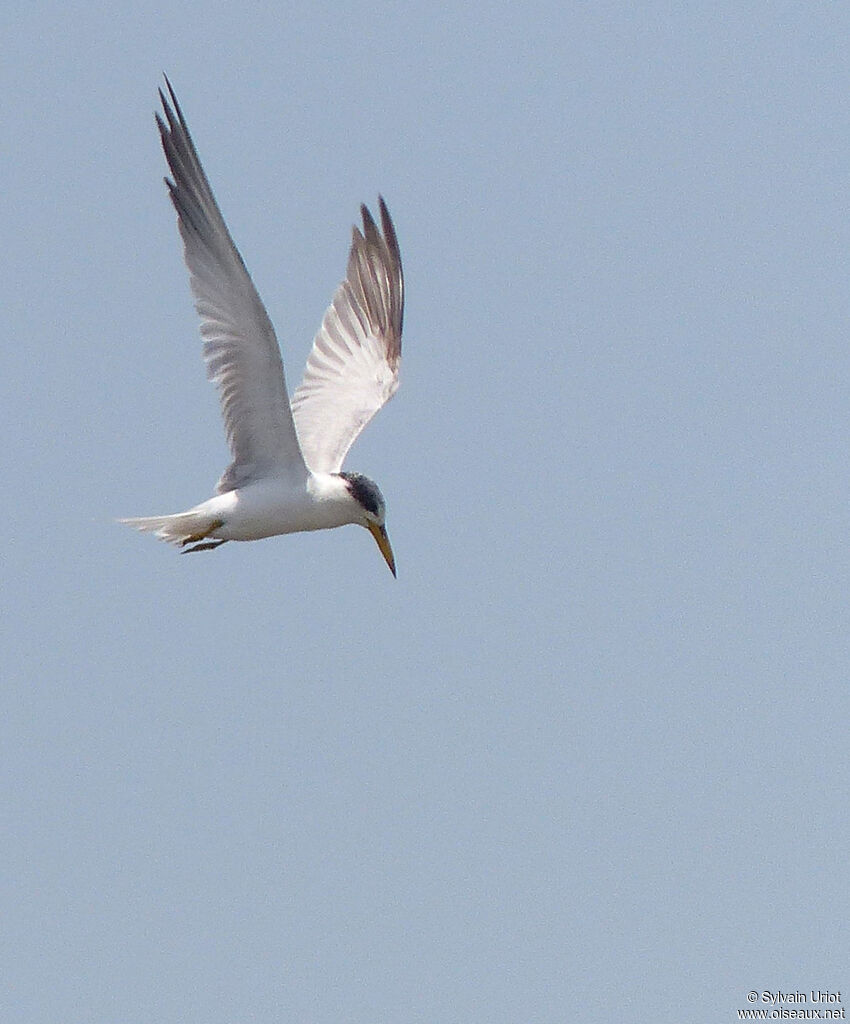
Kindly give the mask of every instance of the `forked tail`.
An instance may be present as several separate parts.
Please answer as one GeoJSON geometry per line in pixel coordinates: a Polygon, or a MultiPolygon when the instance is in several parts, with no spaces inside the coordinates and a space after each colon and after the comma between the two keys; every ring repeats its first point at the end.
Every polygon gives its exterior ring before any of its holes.
{"type": "Polygon", "coordinates": [[[214,517],[208,513],[195,510],[177,514],[161,516],[121,519],[120,522],[144,532],[148,532],[169,543],[180,546],[205,540],[216,530],[222,526],[222,520],[214,517]]]}

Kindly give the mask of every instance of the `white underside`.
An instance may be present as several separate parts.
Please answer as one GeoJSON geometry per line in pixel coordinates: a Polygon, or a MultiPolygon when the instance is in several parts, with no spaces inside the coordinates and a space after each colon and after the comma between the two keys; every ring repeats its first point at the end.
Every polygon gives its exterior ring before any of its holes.
{"type": "Polygon", "coordinates": [[[353,502],[337,500],[337,488],[327,488],[323,474],[321,478],[309,477],[306,485],[295,489],[284,481],[266,480],[211,498],[196,510],[202,510],[212,519],[222,519],[224,524],[209,536],[216,539],[246,541],[283,534],[333,528],[353,522],[356,508],[353,502]]]}
{"type": "Polygon", "coordinates": [[[362,522],[362,510],[350,494],[342,479],[332,474],[310,473],[306,480],[296,482],[279,478],[268,478],[216,496],[185,512],[174,515],[124,520],[127,524],[146,532],[153,532],[162,539],[177,544],[185,543],[187,539],[202,536],[210,539],[249,541],[284,534],[333,528],[347,524],[362,522]]]}

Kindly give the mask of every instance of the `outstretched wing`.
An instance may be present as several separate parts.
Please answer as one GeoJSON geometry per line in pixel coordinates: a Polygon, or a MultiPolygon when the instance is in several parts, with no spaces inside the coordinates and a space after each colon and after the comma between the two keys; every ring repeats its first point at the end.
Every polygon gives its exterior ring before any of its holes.
{"type": "Polygon", "coordinates": [[[196,307],[201,319],[201,332],[208,375],[218,389],[227,440],[234,459],[217,485],[220,494],[264,476],[304,476],[306,469],[296,433],[286,387],[280,351],[271,322],[224,221],[196,151],[174,92],[166,77],[170,103],[159,90],[166,121],[156,114],[163,147],[174,180],[165,179],[175,208],[196,307]]]}
{"type": "Polygon", "coordinates": [[[303,380],[293,396],[292,408],[303,455],[313,471],[338,472],[348,451],[360,432],[398,389],[403,315],[403,277],[401,257],[394,227],[383,198],[379,198],[382,234],[366,206],[360,206],[364,231],[354,228],[346,278],[339,286],[314,341],[303,380]]]}

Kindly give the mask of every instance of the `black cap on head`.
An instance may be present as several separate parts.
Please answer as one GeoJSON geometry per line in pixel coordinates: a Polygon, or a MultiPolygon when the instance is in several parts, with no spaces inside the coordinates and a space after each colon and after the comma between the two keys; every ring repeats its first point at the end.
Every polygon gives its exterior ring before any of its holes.
{"type": "Polygon", "coordinates": [[[378,488],[371,480],[359,473],[349,473],[343,472],[338,475],[346,481],[349,491],[358,503],[376,518],[381,518],[382,510],[384,506],[383,498],[378,488]]]}

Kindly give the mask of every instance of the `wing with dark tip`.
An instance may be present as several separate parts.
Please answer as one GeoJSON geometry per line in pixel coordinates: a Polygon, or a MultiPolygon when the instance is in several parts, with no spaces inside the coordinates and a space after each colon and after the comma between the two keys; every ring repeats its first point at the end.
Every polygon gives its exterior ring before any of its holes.
{"type": "Polygon", "coordinates": [[[307,465],[314,471],[338,472],[357,435],[398,389],[403,317],[403,270],[395,230],[383,198],[379,199],[381,231],[366,207],[361,207],[363,229],[354,228],[346,278],[339,286],[314,341],[302,382],[293,396],[292,407],[300,443],[307,465]]]}
{"type": "Polygon", "coordinates": [[[226,436],[234,459],[217,484],[220,493],[267,476],[304,476],[306,469],[296,433],[286,387],[280,351],[271,322],[224,221],[196,151],[172,87],[166,78],[169,99],[159,90],[166,121],[156,114],[163,147],[174,180],[165,179],[177,214],[191,286],[200,318],[204,357],[208,375],[218,389],[226,436]]]}

